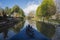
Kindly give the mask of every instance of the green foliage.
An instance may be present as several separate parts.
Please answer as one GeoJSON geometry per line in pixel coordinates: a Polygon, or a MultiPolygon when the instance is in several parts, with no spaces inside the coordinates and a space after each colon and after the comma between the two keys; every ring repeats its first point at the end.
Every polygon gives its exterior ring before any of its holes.
{"type": "Polygon", "coordinates": [[[24,11],[21,9],[20,8],[19,13],[20,15],[24,17],[25,17],[24,11]]]}
{"type": "Polygon", "coordinates": [[[5,7],[5,9],[0,8],[0,13],[5,14],[9,16],[13,14],[15,12],[21,16],[19,17],[25,17],[24,11],[17,5],[16,5],[11,8],[5,7]],[[2,13],[3,12],[5,13],[2,13]]]}
{"type": "Polygon", "coordinates": [[[13,12],[19,12],[20,9],[18,5],[14,5],[16,6],[13,6],[12,11],[13,12]]]}
{"type": "Polygon", "coordinates": [[[19,13],[19,15],[22,15],[20,16],[25,17],[23,10],[18,6],[16,5],[11,9],[11,13],[15,13],[13,12],[19,13]]]}
{"type": "MultiPolygon", "coordinates": [[[[3,17],[6,17],[7,16],[3,8],[0,8],[0,14],[2,14],[3,17]]],[[[2,15],[0,15],[0,16],[1,16],[2,15]]]]}
{"type": "Polygon", "coordinates": [[[8,15],[10,15],[11,11],[11,9],[7,7],[4,9],[4,12],[8,15]]]}
{"type": "Polygon", "coordinates": [[[3,8],[0,8],[0,13],[3,12],[3,8]]]}
{"type": "Polygon", "coordinates": [[[42,22],[36,22],[37,29],[40,31],[38,32],[40,32],[46,36],[50,38],[53,37],[53,36],[55,32],[55,26],[51,24],[42,22]]]}
{"type": "Polygon", "coordinates": [[[42,4],[37,8],[36,14],[37,16],[49,18],[50,17],[56,13],[56,7],[53,1],[54,0],[43,0],[42,4]]]}
{"type": "Polygon", "coordinates": [[[41,7],[41,12],[43,17],[47,16],[48,15],[47,11],[48,7],[48,2],[46,0],[42,2],[41,7]]]}
{"type": "Polygon", "coordinates": [[[36,16],[41,17],[42,15],[41,10],[41,6],[38,6],[37,10],[36,11],[36,16]]]}

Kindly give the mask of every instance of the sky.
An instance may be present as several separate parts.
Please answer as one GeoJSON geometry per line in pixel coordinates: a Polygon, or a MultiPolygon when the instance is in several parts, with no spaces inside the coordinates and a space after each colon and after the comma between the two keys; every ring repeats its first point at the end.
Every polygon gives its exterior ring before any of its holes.
{"type": "Polygon", "coordinates": [[[0,7],[3,8],[7,7],[11,8],[15,5],[17,5],[21,8],[22,8],[25,13],[25,15],[28,15],[30,11],[35,11],[40,4],[41,4],[42,0],[0,0],[0,7]]]}

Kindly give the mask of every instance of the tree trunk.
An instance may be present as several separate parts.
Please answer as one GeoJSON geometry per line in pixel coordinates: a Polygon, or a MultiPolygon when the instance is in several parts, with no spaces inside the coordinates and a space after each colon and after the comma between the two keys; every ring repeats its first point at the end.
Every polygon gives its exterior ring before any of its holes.
{"type": "Polygon", "coordinates": [[[43,18],[43,23],[44,21],[44,16],[43,18]]]}
{"type": "Polygon", "coordinates": [[[49,24],[49,20],[48,18],[48,22],[49,24]]]}

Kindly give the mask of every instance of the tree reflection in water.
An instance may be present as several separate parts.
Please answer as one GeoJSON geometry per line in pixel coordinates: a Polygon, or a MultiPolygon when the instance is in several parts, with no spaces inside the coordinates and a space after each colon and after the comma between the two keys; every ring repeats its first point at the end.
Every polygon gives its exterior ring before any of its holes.
{"type": "MultiPolygon", "coordinates": [[[[25,21],[19,21],[18,23],[10,27],[10,26],[7,26],[8,27],[4,26],[4,27],[0,28],[0,33],[4,34],[2,35],[3,36],[3,39],[9,38],[10,36],[8,34],[10,33],[11,34],[10,30],[13,31],[14,33],[18,33],[23,26],[24,26],[24,23],[25,21]],[[9,33],[8,32],[9,32],[9,33]]],[[[1,40],[2,38],[0,38],[1,40]]],[[[11,35],[12,36],[12,35],[11,35]]],[[[1,37],[1,36],[0,37],[1,37]]]]}
{"type": "Polygon", "coordinates": [[[8,29],[4,29],[3,33],[4,37],[5,38],[9,36],[7,36],[8,32],[8,29]]]}
{"type": "Polygon", "coordinates": [[[9,27],[7,27],[5,28],[0,29],[0,33],[3,33],[3,37],[4,39],[8,37],[7,33],[8,35],[8,31],[9,27]]]}
{"type": "Polygon", "coordinates": [[[37,30],[36,23],[36,21],[30,20],[28,20],[29,23],[32,27],[33,28],[37,30]]]}
{"type": "Polygon", "coordinates": [[[22,29],[24,25],[25,21],[21,21],[13,27],[14,32],[18,33],[19,31],[20,33],[20,29],[22,29]]]}
{"type": "Polygon", "coordinates": [[[55,26],[49,23],[39,22],[37,20],[36,25],[36,26],[39,31],[40,32],[46,36],[50,38],[53,37],[54,33],[55,35],[55,26]]]}

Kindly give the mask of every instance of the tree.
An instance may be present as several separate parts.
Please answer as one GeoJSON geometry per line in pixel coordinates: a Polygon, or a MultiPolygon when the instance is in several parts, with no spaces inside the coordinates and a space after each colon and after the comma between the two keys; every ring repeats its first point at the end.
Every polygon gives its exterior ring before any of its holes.
{"type": "Polygon", "coordinates": [[[23,10],[17,5],[16,5],[11,9],[11,13],[14,13],[15,12],[21,16],[19,17],[25,17],[23,10]]]}
{"type": "Polygon", "coordinates": [[[8,15],[12,14],[11,13],[11,8],[5,7],[4,12],[8,15]]]}
{"type": "Polygon", "coordinates": [[[4,9],[0,8],[0,15],[1,13],[3,17],[6,17],[6,12],[5,14],[4,9]]]}
{"type": "Polygon", "coordinates": [[[5,9],[0,8],[0,16],[2,13],[2,16],[7,17],[8,14],[8,16],[15,15],[17,17],[21,17],[21,18],[25,17],[24,11],[17,5],[14,5],[16,6],[12,6],[14,7],[12,8],[5,7],[5,9]]]}
{"type": "Polygon", "coordinates": [[[50,17],[56,13],[56,7],[53,1],[54,0],[43,0],[43,1],[41,5],[41,6],[38,7],[36,13],[37,16],[43,17],[43,22],[44,20],[44,18],[50,19],[48,18],[50,17]]]}
{"type": "Polygon", "coordinates": [[[40,17],[41,15],[41,6],[38,6],[37,10],[36,11],[36,16],[40,17]]]}
{"type": "Polygon", "coordinates": [[[18,5],[17,5],[13,6],[14,7],[10,10],[13,12],[19,12],[20,9],[18,5]]]}
{"type": "MultiPolygon", "coordinates": [[[[41,7],[40,5],[39,5],[36,11],[36,16],[38,19],[42,19],[41,7]]],[[[44,21],[44,20],[43,19],[43,21],[44,21]]]]}
{"type": "Polygon", "coordinates": [[[0,16],[3,16],[2,12],[4,11],[2,10],[4,9],[0,8],[0,16]]]}
{"type": "Polygon", "coordinates": [[[25,17],[24,11],[20,8],[19,13],[22,17],[25,17]]]}
{"type": "Polygon", "coordinates": [[[30,11],[30,14],[29,12],[28,17],[34,18],[34,15],[35,11],[30,11]]]}

